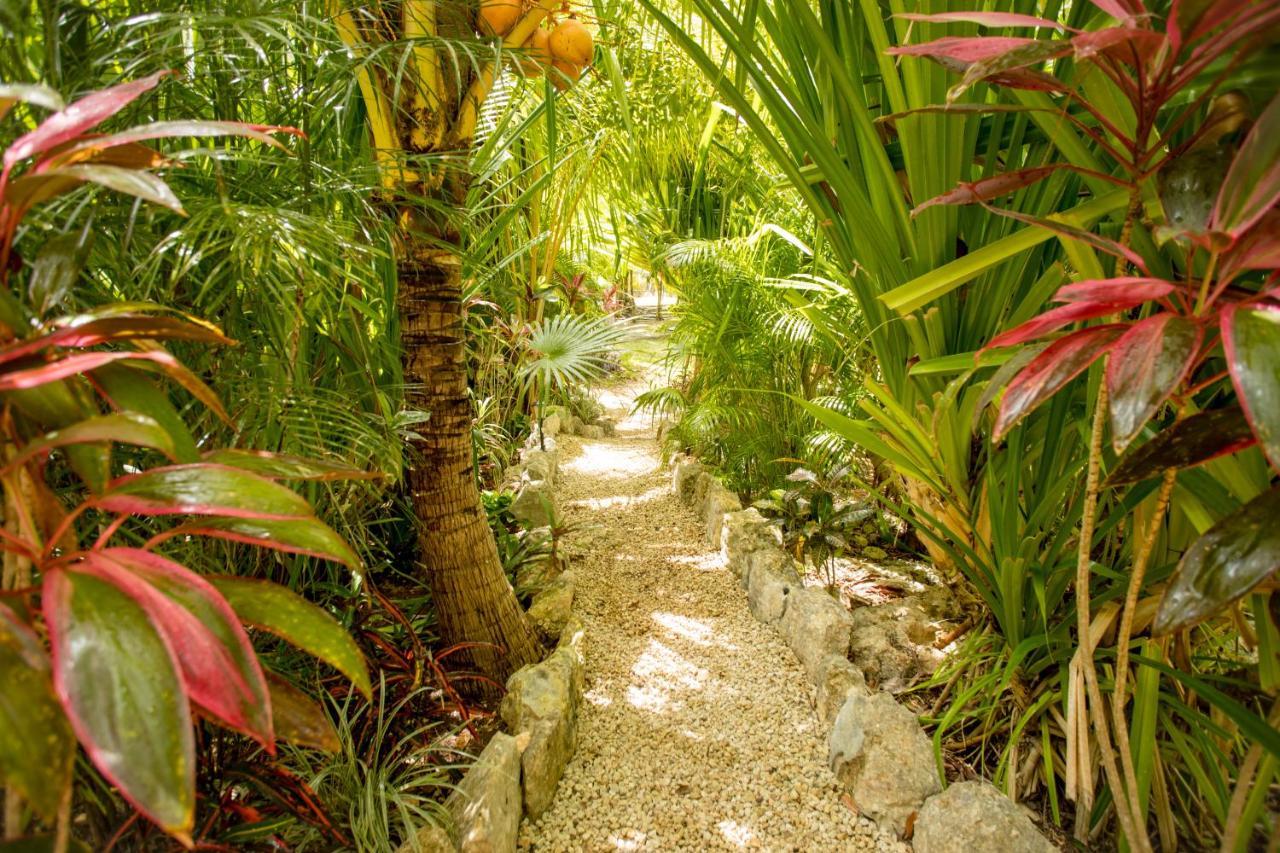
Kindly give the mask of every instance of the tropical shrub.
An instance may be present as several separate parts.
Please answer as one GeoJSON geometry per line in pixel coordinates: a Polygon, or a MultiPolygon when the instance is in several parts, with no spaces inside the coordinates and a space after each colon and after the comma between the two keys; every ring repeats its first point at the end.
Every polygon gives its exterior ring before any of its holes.
{"type": "MultiPolygon", "coordinates": [[[[879,4],[847,2],[740,4],[693,0],[729,61],[653,3],[645,2],[762,143],[819,221],[836,284],[852,292],[865,319],[872,370],[834,382],[835,405],[796,401],[831,432],[889,464],[896,476],[879,493],[899,515],[911,519],[935,562],[960,592],[981,602],[977,623],[921,698],[939,753],[956,751],[1018,799],[1038,794],[1053,820],[1070,820],[1062,795],[1074,800],[1075,832],[1082,841],[1105,830],[1114,807],[1131,845],[1142,847],[1151,822],[1166,847],[1179,837],[1240,848],[1262,817],[1276,746],[1269,708],[1275,668],[1267,583],[1221,617],[1166,639],[1144,636],[1179,557],[1222,518],[1270,489],[1274,475],[1257,449],[1219,457],[1175,475],[1169,516],[1149,475],[1127,488],[1098,492],[1103,472],[1119,472],[1112,447],[1099,447],[1089,426],[1107,371],[1096,361],[1085,382],[1069,383],[1075,364],[1048,356],[1008,391],[1005,385],[1039,353],[987,347],[1000,333],[1033,319],[1063,286],[1081,288],[1063,315],[1089,300],[1111,328],[1078,331],[1082,362],[1129,333],[1132,358],[1111,358],[1111,374],[1132,393],[1116,418],[1121,448],[1206,410],[1234,423],[1218,450],[1259,438],[1232,409],[1241,393],[1212,330],[1224,306],[1255,330],[1272,328],[1266,271],[1222,270],[1229,242],[1200,235],[1173,199],[1181,193],[1212,216],[1231,159],[1212,152],[1245,136],[1230,98],[1210,109],[1217,95],[1236,87],[1270,101],[1274,94],[1273,3],[1020,3],[965,13],[938,2],[895,15],[879,4]],[[1172,348],[1164,326],[1187,331],[1179,370],[1155,372],[1157,350],[1137,347],[1141,334],[1172,348]],[[1099,727],[1126,715],[1133,732],[1118,758],[1099,727]],[[985,26],[1028,26],[1036,37],[969,38],[985,26]],[[1000,404],[1025,416],[999,425],[986,408],[1004,391],[1000,404]],[[1104,307],[1107,276],[1123,279],[1121,305],[1104,307]],[[1096,756],[1115,759],[1099,794],[1096,756]],[[1138,299],[1134,285],[1169,291],[1138,299]],[[1197,199],[1191,176],[1210,186],[1197,199]],[[1166,414],[1171,394],[1180,414],[1166,414]]],[[[1266,217],[1266,170],[1276,154],[1263,147],[1250,157],[1253,215],[1266,217]]],[[[1244,253],[1249,217],[1221,221],[1244,253]]],[[[1253,580],[1275,566],[1264,558],[1253,580]]],[[[810,311],[830,318],[820,301],[810,311]]]]}
{"type": "Polygon", "coordinates": [[[6,148],[0,179],[0,316],[6,340],[0,346],[0,393],[3,397],[4,582],[0,616],[0,678],[6,686],[0,712],[0,777],[41,816],[56,823],[61,847],[69,831],[72,767],[78,741],[97,770],[149,819],[190,845],[196,805],[194,713],[244,734],[273,754],[280,739],[316,744],[306,733],[329,725],[314,703],[259,663],[244,624],[272,633],[338,669],[368,696],[371,687],[364,660],[350,637],[326,612],[279,585],[232,577],[205,577],[156,551],[166,541],[200,537],[237,541],[343,563],[358,573],[361,563],[346,543],[315,516],[308,502],[278,482],[363,475],[298,458],[239,450],[202,450],[154,376],[172,381],[224,419],[227,413],[211,389],[163,348],[163,341],[230,344],[216,327],[155,303],[120,303],[70,315],[45,317],[63,301],[78,272],[75,243],[51,240],[27,264],[14,248],[26,216],[36,205],[90,184],[182,211],[175,193],[154,171],[168,161],[146,141],[183,136],[244,136],[278,146],[269,133],[288,129],[223,122],[161,122],[105,134],[93,130],[168,76],[161,73],[85,95],[66,108],[51,90],[33,86],[0,86],[0,119],[19,102],[56,111],[6,148]],[[188,520],[173,527],[163,523],[174,515],[188,520]]]}

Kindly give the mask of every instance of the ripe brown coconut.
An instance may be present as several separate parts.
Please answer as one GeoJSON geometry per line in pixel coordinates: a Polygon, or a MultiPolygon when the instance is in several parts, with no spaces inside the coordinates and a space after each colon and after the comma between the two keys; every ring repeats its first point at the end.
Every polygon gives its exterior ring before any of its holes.
{"type": "Polygon", "coordinates": [[[539,28],[534,30],[524,47],[526,54],[520,61],[520,68],[525,77],[533,78],[542,75],[552,63],[553,59],[549,46],[549,31],[539,28]]]}
{"type": "Polygon", "coordinates": [[[551,33],[549,43],[551,53],[556,60],[580,66],[590,65],[594,54],[594,45],[591,33],[581,22],[575,19],[568,19],[559,24],[551,33]]]}
{"type": "Polygon", "coordinates": [[[560,91],[565,91],[578,81],[584,66],[554,58],[551,64],[551,68],[546,72],[550,75],[553,85],[560,91]]]}
{"type": "Polygon", "coordinates": [[[477,24],[479,31],[483,34],[493,36],[504,36],[512,30],[521,17],[522,9],[522,0],[481,0],[477,24]]]}

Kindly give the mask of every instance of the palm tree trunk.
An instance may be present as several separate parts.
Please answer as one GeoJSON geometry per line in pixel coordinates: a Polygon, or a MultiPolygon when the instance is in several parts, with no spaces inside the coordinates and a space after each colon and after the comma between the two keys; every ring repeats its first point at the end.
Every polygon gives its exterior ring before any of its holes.
{"type": "Polygon", "coordinates": [[[414,510],[419,523],[422,562],[437,612],[443,644],[480,643],[462,654],[475,670],[501,684],[519,667],[537,660],[541,650],[502,567],[474,478],[471,436],[472,416],[465,363],[459,261],[450,251],[407,248],[399,264],[398,300],[407,405],[430,414],[430,421],[413,444],[408,476],[414,510]]]}

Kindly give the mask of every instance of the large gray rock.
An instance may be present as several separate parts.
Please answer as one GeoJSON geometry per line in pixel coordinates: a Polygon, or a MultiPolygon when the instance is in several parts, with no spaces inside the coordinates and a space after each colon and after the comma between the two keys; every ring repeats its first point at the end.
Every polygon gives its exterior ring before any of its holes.
{"type": "Polygon", "coordinates": [[[534,596],[526,613],[541,637],[546,642],[555,642],[567,624],[571,615],[577,579],[572,571],[564,571],[544,585],[540,592],[534,596]]]}
{"type": "Polygon", "coordinates": [[[915,682],[932,674],[943,658],[943,653],[932,645],[943,626],[927,612],[915,598],[907,598],[885,604],[858,608],[853,611],[850,647],[850,658],[863,671],[869,684],[876,688],[896,694],[912,686],[915,682]]]}
{"type": "MultiPolygon", "coordinates": [[[[529,479],[545,481],[550,485],[554,485],[558,471],[558,451],[554,449],[529,449],[522,452],[522,462],[529,479]]],[[[552,447],[549,441],[548,448],[552,447]]]]}
{"type": "Polygon", "coordinates": [[[602,426],[595,424],[584,424],[579,430],[579,434],[584,438],[592,440],[598,440],[604,438],[605,432],[602,426]]]}
{"type": "Polygon", "coordinates": [[[1052,853],[1058,849],[1042,834],[1024,811],[989,783],[980,780],[955,783],[945,791],[930,797],[921,808],[915,824],[912,846],[917,853],[972,853],[976,851],[997,850],[1013,853],[1052,853]]]}
{"type": "Polygon", "coordinates": [[[838,655],[831,655],[823,663],[817,684],[816,711],[824,730],[832,726],[850,691],[855,690],[865,695],[868,691],[863,673],[846,658],[838,655]]]}
{"type": "Polygon", "coordinates": [[[458,850],[464,853],[510,853],[515,850],[518,830],[522,815],[521,800],[521,756],[514,737],[497,732],[445,804],[455,824],[458,850]]]}
{"type": "Polygon", "coordinates": [[[921,728],[914,714],[886,693],[865,694],[853,689],[847,693],[829,737],[829,761],[831,768],[853,799],[860,812],[883,826],[891,827],[901,836],[911,815],[918,810],[927,798],[941,789],[930,741],[921,728]]]}
{"type": "Polygon", "coordinates": [[[705,526],[707,544],[717,548],[721,546],[722,534],[726,514],[741,511],[743,507],[738,497],[717,480],[712,479],[702,499],[701,508],[701,516],[705,526]]]}
{"type": "Polygon", "coordinates": [[[677,456],[672,465],[672,482],[673,490],[680,499],[687,504],[692,504],[695,483],[704,470],[700,462],[690,456],[677,456]]]}
{"type": "Polygon", "coordinates": [[[705,470],[700,470],[693,480],[691,493],[687,502],[692,507],[701,515],[706,494],[713,484],[718,482],[714,476],[705,470]]]}
{"type": "Polygon", "coordinates": [[[840,602],[825,592],[814,588],[801,588],[790,595],[786,608],[779,622],[779,629],[787,643],[800,661],[812,683],[817,683],[823,664],[830,655],[844,656],[848,650],[852,620],[849,613],[840,602]]]}
{"type": "Polygon", "coordinates": [[[767,624],[774,623],[783,617],[792,594],[802,588],[801,580],[790,557],[780,550],[761,550],[750,555],[750,571],[747,577],[748,601],[750,611],[757,620],[767,624]]]}
{"type": "Polygon", "coordinates": [[[722,552],[730,569],[741,579],[745,576],[749,567],[749,559],[750,555],[765,548],[781,548],[781,535],[777,527],[771,524],[754,507],[725,514],[721,546],[722,552]]]}
{"type": "Polygon", "coordinates": [[[553,505],[552,490],[549,482],[545,480],[529,479],[527,477],[522,482],[510,507],[511,515],[526,528],[544,527],[550,524],[553,505]]]}
{"type": "Polygon", "coordinates": [[[576,747],[581,678],[577,671],[581,665],[580,658],[572,646],[559,646],[544,662],[520,668],[507,682],[507,693],[500,706],[500,714],[508,729],[517,736],[528,735],[528,742],[521,757],[522,780],[525,810],[530,818],[536,819],[549,807],[563,772],[576,747]]]}
{"type": "Polygon", "coordinates": [[[544,417],[542,423],[542,431],[546,436],[551,437],[558,435],[561,430],[562,422],[560,412],[552,412],[544,417]]]}

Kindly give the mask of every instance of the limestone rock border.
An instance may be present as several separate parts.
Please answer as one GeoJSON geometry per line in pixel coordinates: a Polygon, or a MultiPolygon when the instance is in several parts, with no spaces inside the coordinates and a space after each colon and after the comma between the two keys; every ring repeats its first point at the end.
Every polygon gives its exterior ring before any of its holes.
{"type": "Polygon", "coordinates": [[[669,459],[673,492],[705,522],[708,544],[720,547],[728,566],[746,592],[751,613],[759,621],[775,628],[795,654],[816,694],[815,711],[827,734],[830,767],[863,814],[902,835],[915,817],[927,820],[924,844],[932,850],[944,849],[928,840],[938,834],[939,813],[964,790],[980,787],[979,795],[964,797],[970,809],[970,824],[948,824],[949,851],[980,849],[990,838],[988,825],[1013,826],[1026,847],[1035,851],[1055,849],[1017,805],[984,781],[957,783],[943,792],[930,741],[914,714],[887,692],[869,690],[862,670],[849,660],[850,647],[857,644],[860,627],[845,608],[821,590],[803,587],[802,569],[784,548],[778,530],[753,508],[743,509],[738,499],[692,455],[676,454],[669,459]],[[971,813],[980,806],[985,807],[981,817],[971,813]]]}
{"type": "MultiPolygon", "coordinates": [[[[550,654],[543,661],[523,667],[509,677],[499,715],[508,731],[495,734],[444,804],[453,824],[448,830],[432,823],[402,845],[398,853],[515,853],[520,823],[525,817],[536,818],[550,806],[562,775],[577,746],[578,720],[584,687],[583,625],[572,613],[576,576],[562,564],[548,564],[537,572],[541,589],[533,595],[528,614],[542,639],[554,642],[550,654]]],[[[544,419],[545,440],[536,432],[525,442],[519,461],[503,479],[518,492],[511,511],[526,527],[541,527],[549,523],[560,456],[555,438],[561,427],[561,417],[554,413],[544,419]]]]}

